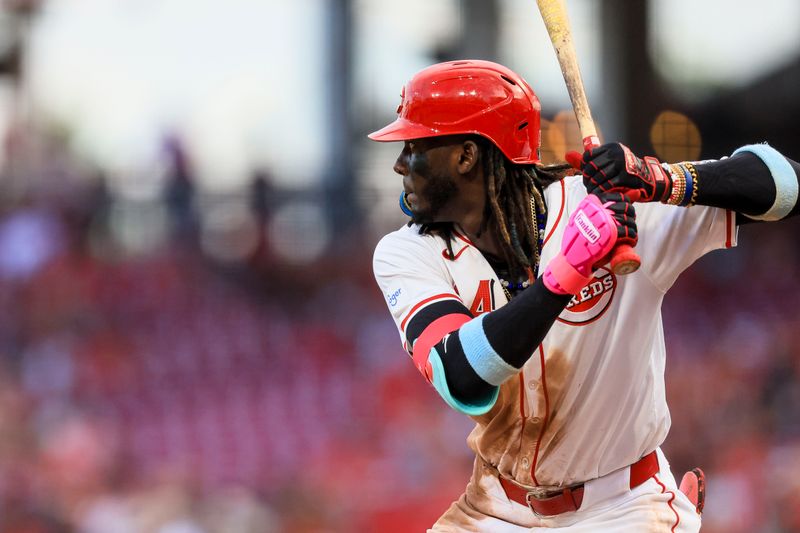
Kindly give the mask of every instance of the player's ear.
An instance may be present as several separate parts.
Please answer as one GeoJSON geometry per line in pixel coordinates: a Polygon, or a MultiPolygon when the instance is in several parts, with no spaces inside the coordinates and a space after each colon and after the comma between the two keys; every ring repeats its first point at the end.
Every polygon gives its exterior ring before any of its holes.
{"type": "Polygon", "coordinates": [[[460,174],[467,174],[473,171],[477,165],[481,154],[480,148],[474,140],[468,139],[461,143],[458,153],[458,170],[460,174]]]}

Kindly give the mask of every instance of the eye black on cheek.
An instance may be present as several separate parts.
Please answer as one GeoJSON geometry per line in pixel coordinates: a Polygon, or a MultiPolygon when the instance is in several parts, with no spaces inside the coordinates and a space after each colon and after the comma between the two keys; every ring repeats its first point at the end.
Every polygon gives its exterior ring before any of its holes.
{"type": "Polygon", "coordinates": [[[420,175],[427,175],[429,171],[429,162],[426,154],[422,153],[423,154],[411,154],[409,157],[408,166],[410,171],[415,174],[420,175]]]}

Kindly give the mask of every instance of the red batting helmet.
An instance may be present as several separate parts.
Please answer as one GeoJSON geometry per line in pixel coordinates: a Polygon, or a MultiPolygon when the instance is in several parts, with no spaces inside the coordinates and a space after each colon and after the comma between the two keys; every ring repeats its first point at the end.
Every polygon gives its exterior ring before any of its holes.
{"type": "Polygon", "coordinates": [[[425,68],[414,76],[403,88],[397,120],[368,136],[375,141],[397,141],[457,134],[478,134],[490,140],[513,162],[519,164],[539,163],[540,133],[540,103],[533,90],[519,75],[499,64],[481,60],[465,60],[441,63],[425,68]]]}

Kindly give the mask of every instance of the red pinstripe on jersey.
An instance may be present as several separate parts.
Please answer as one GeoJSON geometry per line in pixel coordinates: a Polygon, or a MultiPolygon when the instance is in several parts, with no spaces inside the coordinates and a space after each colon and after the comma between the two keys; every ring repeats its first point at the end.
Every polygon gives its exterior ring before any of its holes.
{"type": "Polygon", "coordinates": [[[563,214],[565,205],[565,185],[563,179],[559,181],[561,188],[561,201],[559,211],[557,216],[555,222],[552,227],[549,234],[547,234],[543,242],[543,246],[546,245],[556,228],[557,228],[563,214]]]}
{"type": "MultiPolygon", "coordinates": [[[[543,347],[540,343],[539,348],[541,372],[542,391],[544,395],[545,403],[545,412],[542,423],[541,429],[538,436],[531,468],[531,474],[534,484],[539,484],[535,474],[541,442],[549,420],[549,397],[546,382],[546,375],[545,360],[543,347]]],[[[549,233],[544,237],[543,246],[546,245],[549,240],[558,226],[563,215],[566,201],[566,190],[563,178],[559,183],[561,188],[561,199],[559,211],[549,233]]],[[[526,417],[524,407],[524,402],[525,392],[524,381],[520,382],[520,414],[524,425],[526,417]]]]}
{"type": "MultiPolygon", "coordinates": [[[[462,253],[470,247],[468,246],[464,246],[458,252],[454,254],[454,256],[452,260],[458,260],[462,253]]],[[[442,250],[442,255],[445,259],[450,260],[451,260],[451,259],[449,252],[446,248],[442,250]]]]}
{"type": "Polygon", "coordinates": [[[661,494],[669,493],[671,496],[667,503],[668,505],[675,515],[676,521],[671,530],[674,533],[676,529],[680,522],[680,517],[677,511],[672,504],[675,498],[675,494],[672,490],[667,490],[666,486],[664,485],[658,477],[658,475],[654,475],[654,478],[661,488],[661,494]]]}
{"type": "Polygon", "coordinates": [[[401,329],[405,336],[406,327],[408,320],[418,311],[424,306],[433,302],[436,301],[448,299],[453,299],[461,301],[457,295],[450,293],[442,293],[427,298],[419,302],[413,307],[402,321],[401,324],[401,329]]]}
{"type": "Polygon", "coordinates": [[[415,364],[419,371],[431,382],[433,377],[431,367],[428,360],[431,348],[439,342],[446,335],[453,332],[473,318],[464,314],[454,313],[436,319],[425,328],[414,343],[412,356],[415,364]]]}

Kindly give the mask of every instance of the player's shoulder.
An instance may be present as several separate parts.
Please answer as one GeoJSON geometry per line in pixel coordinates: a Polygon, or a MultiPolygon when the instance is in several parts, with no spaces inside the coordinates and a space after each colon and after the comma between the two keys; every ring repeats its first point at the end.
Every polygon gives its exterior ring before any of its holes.
{"type": "Polygon", "coordinates": [[[587,195],[586,189],[583,182],[582,175],[578,173],[578,174],[566,176],[561,180],[566,190],[566,194],[570,197],[576,196],[583,197],[587,195]]]}
{"type": "Polygon", "coordinates": [[[406,224],[398,229],[385,235],[376,245],[373,255],[373,265],[382,262],[400,263],[417,261],[435,254],[440,247],[441,238],[420,232],[420,226],[416,224],[406,224]]]}
{"type": "Polygon", "coordinates": [[[577,193],[580,194],[582,190],[585,195],[585,188],[583,185],[582,177],[580,173],[572,175],[568,175],[559,180],[552,183],[545,189],[545,198],[554,196],[559,197],[563,195],[570,196],[577,193]]]}
{"type": "Polygon", "coordinates": [[[567,213],[585,197],[587,193],[580,174],[569,175],[549,185],[544,191],[545,201],[549,212],[561,214],[567,213]]]}
{"type": "Polygon", "coordinates": [[[421,232],[419,224],[405,224],[398,229],[387,234],[382,237],[376,246],[375,250],[375,254],[388,252],[399,248],[403,249],[408,248],[420,248],[430,246],[435,237],[421,232]]]}

